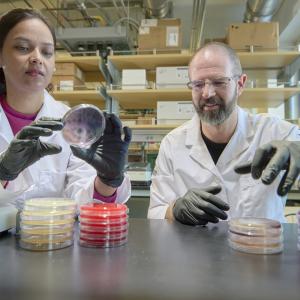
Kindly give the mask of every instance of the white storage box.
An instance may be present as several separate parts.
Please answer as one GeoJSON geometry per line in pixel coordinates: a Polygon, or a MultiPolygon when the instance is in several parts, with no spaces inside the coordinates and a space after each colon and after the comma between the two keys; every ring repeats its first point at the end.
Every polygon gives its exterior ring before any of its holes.
{"type": "Polygon", "coordinates": [[[181,124],[188,120],[190,120],[195,112],[195,110],[192,101],[158,101],[157,104],[157,124],[172,124],[176,125],[181,124]]]}
{"type": "Polygon", "coordinates": [[[147,88],[146,71],[145,69],[123,69],[122,72],[122,89],[127,89],[125,90],[132,89],[145,89],[147,88]]]}
{"type": "Polygon", "coordinates": [[[183,66],[181,67],[157,67],[156,70],[156,87],[157,89],[170,88],[187,88],[187,84],[189,81],[188,70],[188,66],[183,66]]]}

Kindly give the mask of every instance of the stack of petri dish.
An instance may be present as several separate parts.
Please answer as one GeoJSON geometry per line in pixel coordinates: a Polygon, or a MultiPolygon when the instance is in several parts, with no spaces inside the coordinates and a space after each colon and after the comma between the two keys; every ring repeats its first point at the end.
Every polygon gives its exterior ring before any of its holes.
{"type": "Polygon", "coordinates": [[[100,248],[121,246],[127,242],[128,234],[128,210],[127,206],[123,204],[111,203],[103,204],[105,203],[92,203],[80,206],[80,236],[79,243],[81,246],[94,247],[102,247],[100,248]]]}
{"type": "Polygon", "coordinates": [[[263,218],[254,218],[246,217],[244,218],[234,218],[229,221],[229,244],[233,249],[238,250],[244,252],[258,254],[273,254],[282,252],[283,248],[283,232],[282,227],[280,222],[274,220],[263,218]]]}
{"type": "Polygon", "coordinates": [[[30,199],[25,202],[23,210],[20,215],[20,225],[21,233],[19,243],[20,247],[28,250],[39,251],[55,250],[69,246],[73,244],[73,232],[75,217],[76,204],[73,200],[56,198],[37,198],[35,199],[30,199]]]}

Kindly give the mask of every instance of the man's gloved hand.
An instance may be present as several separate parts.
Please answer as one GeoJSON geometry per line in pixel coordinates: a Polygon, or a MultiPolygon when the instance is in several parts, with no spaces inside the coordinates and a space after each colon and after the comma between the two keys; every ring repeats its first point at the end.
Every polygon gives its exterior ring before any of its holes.
{"type": "Polygon", "coordinates": [[[124,141],[122,138],[122,124],[120,120],[116,115],[105,113],[106,127],[103,135],[88,149],[80,148],[72,145],[71,149],[74,155],[90,164],[96,169],[98,176],[104,184],[113,187],[117,187],[122,184],[124,177],[124,171],[127,158],[129,144],[131,140],[131,129],[127,127],[123,127],[124,135],[124,141]]]}
{"type": "Polygon", "coordinates": [[[229,205],[214,195],[222,191],[220,186],[215,187],[210,187],[202,190],[195,188],[191,189],[182,197],[176,200],[173,209],[173,214],[176,220],[184,224],[191,225],[205,225],[209,222],[216,223],[220,220],[218,219],[227,220],[227,215],[224,211],[229,210],[229,205]]]}
{"type": "Polygon", "coordinates": [[[44,117],[23,128],[20,132],[18,132],[6,151],[0,155],[0,180],[7,181],[14,180],[18,175],[22,171],[37,161],[43,156],[55,154],[61,152],[61,147],[57,145],[48,143],[41,142],[39,138],[41,136],[51,136],[54,130],[60,130],[63,128],[63,124],[60,119],[45,118],[44,117]]]}
{"type": "Polygon", "coordinates": [[[256,150],[253,160],[249,163],[241,165],[235,167],[235,171],[240,174],[251,173],[253,178],[256,179],[260,178],[264,184],[271,184],[282,170],[286,170],[277,190],[278,195],[283,196],[287,194],[300,173],[300,142],[284,141],[273,141],[262,146],[256,150]]]}

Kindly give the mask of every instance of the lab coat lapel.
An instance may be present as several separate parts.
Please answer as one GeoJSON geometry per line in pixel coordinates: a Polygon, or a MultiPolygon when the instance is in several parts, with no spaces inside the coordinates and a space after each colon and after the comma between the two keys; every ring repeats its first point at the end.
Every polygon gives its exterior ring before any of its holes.
{"type": "Polygon", "coordinates": [[[13,133],[7,118],[0,104],[0,152],[2,152],[10,142],[13,138],[13,133]]]}
{"type": "Polygon", "coordinates": [[[185,142],[187,148],[191,148],[189,154],[191,158],[199,163],[203,168],[207,169],[217,176],[219,175],[219,171],[218,171],[214,162],[207,148],[205,143],[202,138],[202,136],[200,130],[200,121],[199,116],[195,114],[188,128],[187,129],[186,141],[185,142]]]}
{"type": "Polygon", "coordinates": [[[250,138],[254,133],[252,127],[249,123],[249,119],[245,111],[238,107],[238,123],[235,132],[231,138],[229,142],[222,153],[217,163],[217,167],[221,168],[235,159],[246,150],[249,148],[249,142],[250,138]]]}

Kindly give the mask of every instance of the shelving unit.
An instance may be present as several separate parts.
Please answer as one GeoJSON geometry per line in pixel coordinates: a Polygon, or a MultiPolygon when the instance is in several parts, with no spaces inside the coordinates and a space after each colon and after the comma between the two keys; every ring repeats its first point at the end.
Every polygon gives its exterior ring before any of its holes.
{"type": "MultiPolygon", "coordinates": [[[[164,101],[191,100],[191,91],[187,89],[155,89],[133,90],[108,89],[107,94],[117,101],[122,108],[127,109],[156,108],[156,104],[158,100],[164,101]]],[[[279,51],[275,52],[242,52],[238,53],[243,69],[253,77],[266,78],[276,78],[284,67],[293,63],[299,56],[299,52],[293,51],[279,51]]],[[[115,81],[119,83],[120,74],[118,73],[123,69],[144,68],[151,70],[159,66],[187,66],[192,56],[190,53],[179,54],[136,55],[114,55],[108,57],[108,66],[109,70],[113,70],[111,75],[115,81]]],[[[294,87],[292,88],[246,88],[239,100],[239,104],[243,107],[248,108],[259,108],[276,107],[292,96],[300,92],[300,87],[294,87]]]]}
{"type": "Polygon", "coordinates": [[[100,56],[93,55],[95,56],[57,56],[56,58],[56,62],[59,63],[75,63],[85,74],[86,80],[87,82],[96,81],[101,81],[99,82],[105,81],[103,76],[100,70],[101,61],[102,61],[100,56]]]}
{"type": "Polygon", "coordinates": [[[72,91],[53,91],[52,93],[53,97],[57,100],[66,101],[72,105],[72,106],[75,105],[83,103],[91,104],[101,107],[99,108],[104,108],[105,106],[105,99],[103,98],[98,90],[76,90],[72,91]]]}
{"type": "MultiPolygon", "coordinates": [[[[90,56],[74,56],[62,55],[56,57],[56,63],[75,63],[84,73],[86,82],[99,82],[99,84],[105,80],[100,70],[100,66],[102,61],[101,57],[96,55],[90,56]]],[[[72,106],[83,103],[92,104],[97,106],[101,108],[105,108],[105,100],[98,89],[95,88],[91,89],[87,89],[84,87],[78,87],[78,89],[71,91],[60,91],[56,90],[52,92],[52,94],[56,100],[66,101],[72,106]]]]}
{"type": "MultiPolygon", "coordinates": [[[[186,89],[147,89],[143,90],[109,90],[108,94],[116,100],[117,100],[122,108],[131,109],[140,109],[147,108],[151,109],[156,108],[157,101],[182,101],[186,100],[191,101],[192,98],[190,90],[186,89]]],[[[277,107],[290,97],[300,92],[300,87],[293,88],[246,88],[239,99],[239,106],[247,108],[256,108],[277,107]]]]}

